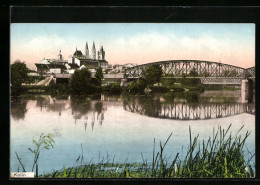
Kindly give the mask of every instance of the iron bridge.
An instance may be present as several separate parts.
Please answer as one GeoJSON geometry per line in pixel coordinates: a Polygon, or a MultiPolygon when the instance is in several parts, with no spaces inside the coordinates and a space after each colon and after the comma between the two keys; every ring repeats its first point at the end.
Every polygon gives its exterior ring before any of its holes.
{"type": "Polygon", "coordinates": [[[244,68],[227,64],[225,64],[218,62],[205,61],[195,60],[170,60],[168,61],[162,61],[156,62],[135,66],[131,68],[126,69],[125,74],[127,78],[139,78],[144,76],[147,69],[151,66],[157,66],[162,68],[163,73],[162,78],[199,78],[203,84],[241,84],[241,79],[248,79],[255,78],[255,67],[248,68],[244,68]]]}

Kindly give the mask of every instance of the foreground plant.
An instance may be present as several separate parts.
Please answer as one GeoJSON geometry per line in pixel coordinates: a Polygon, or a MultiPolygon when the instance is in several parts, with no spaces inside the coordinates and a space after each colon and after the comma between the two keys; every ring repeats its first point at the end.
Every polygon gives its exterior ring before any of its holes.
{"type": "Polygon", "coordinates": [[[50,147],[54,148],[55,141],[53,139],[54,135],[52,134],[46,134],[42,133],[39,138],[37,142],[33,137],[32,141],[35,147],[33,149],[29,147],[28,150],[34,154],[34,161],[32,169],[33,172],[34,170],[35,165],[36,167],[36,177],[38,177],[38,161],[40,153],[40,149],[41,151],[43,145],[44,149],[50,150],[49,149],[50,147]]]}
{"type": "MultiPolygon", "coordinates": [[[[184,160],[179,158],[179,154],[178,152],[173,161],[169,167],[166,167],[165,161],[161,159],[163,152],[164,147],[161,147],[161,151],[156,154],[160,155],[160,161],[156,159],[154,163],[160,166],[159,172],[156,168],[156,174],[152,173],[152,177],[187,177],[191,178],[202,177],[218,177],[222,178],[243,177],[254,177],[254,173],[253,168],[250,163],[251,159],[255,156],[252,154],[246,161],[245,156],[244,146],[246,140],[250,134],[249,132],[246,132],[245,136],[243,137],[237,133],[234,138],[230,134],[227,138],[227,134],[231,126],[230,124],[226,131],[220,127],[215,134],[213,130],[213,137],[208,139],[206,143],[203,139],[202,144],[198,142],[199,134],[192,140],[191,134],[191,130],[189,127],[190,143],[187,153],[184,160]]],[[[169,138],[168,138],[164,145],[168,142],[169,138]]],[[[242,126],[239,131],[242,130],[242,126]]]]}

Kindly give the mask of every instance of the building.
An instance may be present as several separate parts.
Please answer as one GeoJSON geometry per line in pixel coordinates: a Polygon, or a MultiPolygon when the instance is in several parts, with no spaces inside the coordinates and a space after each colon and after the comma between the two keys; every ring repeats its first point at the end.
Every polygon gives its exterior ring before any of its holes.
{"type": "Polygon", "coordinates": [[[39,63],[35,63],[35,64],[37,68],[37,72],[41,74],[48,73],[55,73],[53,74],[59,73],[63,73],[67,71],[66,63],[67,65],[68,61],[65,60],[64,61],[61,53],[61,49],[58,56],[58,59],[45,59],[45,58],[41,61],[39,63]]]}
{"type": "Polygon", "coordinates": [[[75,64],[80,67],[80,66],[84,65],[86,67],[90,69],[96,69],[100,67],[104,70],[108,68],[108,63],[105,59],[105,52],[103,48],[103,46],[101,46],[99,51],[97,52],[96,52],[95,43],[93,42],[92,50],[91,51],[91,55],[89,55],[88,43],[86,41],[85,51],[84,55],[79,49],[78,51],[77,47],[74,53],[72,57],[71,55],[68,60],[68,64],[72,64],[73,65],[75,64]],[[97,54],[98,57],[96,57],[96,53],[97,54]]]}
{"type": "Polygon", "coordinates": [[[68,58],[68,60],[64,60],[60,50],[59,54],[57,58],[57,59],[44,59],[38,63],[35,63],[35,64],[37,68],[37,72],[41,74],[64,74],[68,73],[73,74],[75,70],[80,68],[83,66],[89,69],[96,69],[100,67],[104,70],[108,68],[108,63],[105,59],[105,52],[103,46],[101,46],[99,51],[97,52],[96,53],[95,43],[93,42],[92,50],[91,51],[91,56],[90,54],[87,41],[85,47],[85,51],[84,55],[80,50],[78,50],[76,46],[76,50],[73,55],[68,58]]]}

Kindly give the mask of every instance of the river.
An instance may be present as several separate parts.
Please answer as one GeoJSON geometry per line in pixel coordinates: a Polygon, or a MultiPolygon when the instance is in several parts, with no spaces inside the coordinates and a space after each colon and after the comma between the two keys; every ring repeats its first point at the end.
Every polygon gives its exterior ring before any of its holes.
{"type": "Polygon", "coordinates": [[[11,171],[22,170],[16,157],[15,152],[19,155],[26,171],[31,171],[33,162],[33,154],[27,149],[29,147],[33,148],[32,138],[38,139],[41,133],[50,133],[54,134],[55,146],[47,150],[41,150],[39,160],[39,174],[50,172],[54,170],[59,170],[65,167],[75,166],[80,164],[75,160],[83,153],[85,163],[91,161],[95,163],[103,159],[110,161],[131,163],[138,162],[142,162],[142,155],[148,162],[152,162],[153,143],[155,138],[155,144],[157,152],[159,149],[159,141],[165,142],[169,135],[173,133],[165,149],[165,154],[169,161],[179,152],[183,158],[189,144],[189,127],[191,128],[192,138],[199,134],[199,141],[206,140],[213,135],[213,127],[215,131],[220,127],[226,130],[232,123],[230,131],[234,136],[244,124],[244,128],[238,133],[243,136],[247,130],[252,132],[246,142],[246,146],[249,151],[255,152],[255,107],[254,102],[246,104],[240,103],[240,91],[206,91],[200,94],[192,93],[170,94],[142,95],[98,95],[79,98],[74,98],[69,96],[55,97],[48,95],[29,95],[11,100],[10,131],[10,161],[11,171]]]}

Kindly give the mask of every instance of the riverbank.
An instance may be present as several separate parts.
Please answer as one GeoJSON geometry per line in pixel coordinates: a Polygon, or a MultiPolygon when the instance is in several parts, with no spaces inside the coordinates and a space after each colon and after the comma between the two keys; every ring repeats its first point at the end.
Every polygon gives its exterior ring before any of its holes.
{"type": "MultiPolygon", "coordinates": [[[[168,86],[155,86],[148,88],[144,88],[143,90],[128,88],[130,87],[121,87],[119,83],[115,83],[108,86],[93,86],[90,93],[86,94],[87,95],[96,94],[94,93],[116,94],[126,93],[135,94],[160,93],[167,93],[196,92],[200,93],[206,91],[235,91],[240,90],[240,88],[234,87],[224,86],[212,87],[199,85],[201,86],[186,86],[177,84],[170,87],[168,86]]],[[[20,95],[25,94],[40,94],[61,95],[73,95],[70,90],[69,86],[65,84],[57,84],[55,85],[48,86],[40,85],[30,85],[22,86],[21,89],[21,93],[20,95]]],[[[82,96],[83,94],[78,95],[74,94],[76,96],[82,96]]]]}
{"type": "MultiPolygon", "coordinates": [[[[101,86],[94,83],[89,84],[88,90],[84,94],[104,93],[111,94],[115,94],[128,93],[132,94],[163,93],[188,92],[202,92],[205,90],[221,90],[219,91],[229,90],[231,91],[240,90],[240,86],[213,85],[205,85],[201,84],[200,79],[172,79],[162,78],[160,83],[157,83],[153,85],[148,85],[145,80],[139,79],[136,81],[128,82],[127,86],[121,86],[119,82],[113,83],[106,86],[101,86]]],[[[56,95],[58,94],[83,95],[82,93],[78,94],[75,94],[75,92],[69,84],[56,84],[52,82],[49,82],[48,78],[40,77],[31,77],[26,83],[21,86],[20,90],[20,94],[49,94],[56,95]],[[48,84],[46,86],[47,80],[48,84]]],[[[19,93],[15,95],[19,97],[19,93]]],[[[13,90],[11,87],[11,93],[13,90]]]]}

